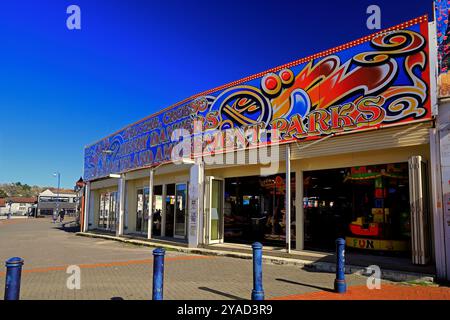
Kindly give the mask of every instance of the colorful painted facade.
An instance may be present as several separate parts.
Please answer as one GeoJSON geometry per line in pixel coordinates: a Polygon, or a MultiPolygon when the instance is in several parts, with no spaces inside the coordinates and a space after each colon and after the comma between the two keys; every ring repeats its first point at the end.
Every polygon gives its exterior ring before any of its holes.
{"type": "Polygon", "coordinates": [[[172,133],[177,129],[184,129],[193,134],[195,120],[201,121],[204,154],[224,149],[223,131],[229,129],[236,129],[241,132],[248,130],[276,130],[277,136],[252,135],[252,140],[247,138],[246,144],[283,143],[295,140],[309,140],[343,132],[382,127],[431,119],[428,32],[427,17],[423,16],[403,24],[341,46],[267,71],[194,96],[128,127],[90,146],[85,149],[85,180],[91,180],[106,176],[112,173],[121,173],[170,161],[172,148],[177,141],[172,140],[172,133]]]}

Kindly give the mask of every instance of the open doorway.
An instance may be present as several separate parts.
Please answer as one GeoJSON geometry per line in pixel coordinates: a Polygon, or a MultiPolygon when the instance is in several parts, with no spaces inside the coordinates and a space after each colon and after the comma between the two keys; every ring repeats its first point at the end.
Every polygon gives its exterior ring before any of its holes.
{"type": "MultiPolygon", "coordinates": [[[[224,238],[225,242],[245,243],[251,243],[257,241],[267,245],[285,247],[286,241],[285,178],[284,174],[263,177],[257,176],[230,178],[225,179],[224,225],[224,238]]],[[[291,173],[291,212],[295,212],[294,208],[295,198],[295,173],[291,173]]],[[[295,249],[295,214],[291,214],[291,246],[295,249]]]]}
{"type": "Polygon", "coordinates": [[[305,248],[315,250],[333,250],[335,246],[335,240],[340,237],[346,239],[347,249],[361,252],[402,256],[411,256],[411,223],[408,163],[391,164],[313,171],[304,172],[304,195],[303,202],[305,221],[305,248]]]}

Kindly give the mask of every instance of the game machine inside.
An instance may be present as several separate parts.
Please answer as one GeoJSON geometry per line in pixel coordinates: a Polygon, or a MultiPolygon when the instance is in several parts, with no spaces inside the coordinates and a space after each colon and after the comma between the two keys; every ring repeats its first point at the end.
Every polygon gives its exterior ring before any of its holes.
{"type": "Polygon", "coordinates": [[[376,251],[382,253],[390,252],[399,255],[406,254],[411,251],[410,244],[411,232],[409,202],[408,167],[406,163],[384,165],[352,167],[343,181],[352,185],[353,192],[352,221],[349,225],[346,240],[347,247],[368,251],[376,251]]]}

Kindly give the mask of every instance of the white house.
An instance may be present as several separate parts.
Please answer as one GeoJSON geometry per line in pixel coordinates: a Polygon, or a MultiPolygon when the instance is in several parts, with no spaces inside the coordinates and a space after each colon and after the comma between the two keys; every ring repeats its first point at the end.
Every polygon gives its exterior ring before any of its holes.
{"type": "Polygon", "coordinates": [[[75,200],[77,195],[72,190],[64,189],[58,189],[49,188],[39,194],[38,199],[38,215],[51,215],[55,212],[59,210],[65,210],[66,214],[71,214],[75,213],[76,207],[76,202],[75,200]]]}
{"type": "Polygon", "coordinates": [[[37,199],[36,197],[11,197],[7,198],[0,198],[0,215],[7,215],[9,212],[13,215],[25,215],[29,214],[32,209],[36,207],[37,199]]]}

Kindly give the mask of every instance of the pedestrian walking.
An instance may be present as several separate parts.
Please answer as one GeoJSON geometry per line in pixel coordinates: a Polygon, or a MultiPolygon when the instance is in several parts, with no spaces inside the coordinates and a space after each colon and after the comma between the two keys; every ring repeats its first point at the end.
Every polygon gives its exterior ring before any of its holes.
{"type": "Polygon", "coordinates": [[[60,223],[62,223],[64,219],[65,214],[65,210],[61,210],[59,214],[60,218],[60,223]]]}
{"type": "Polygon", "coordinates": [[[52,215],[53,223],[56,223],[58,215],[59,214],[55,211],[57,210],[54,210],[52,215]]]}

